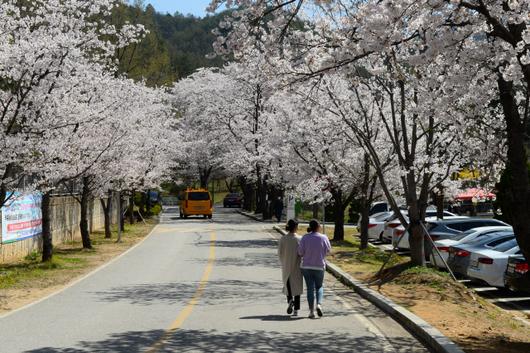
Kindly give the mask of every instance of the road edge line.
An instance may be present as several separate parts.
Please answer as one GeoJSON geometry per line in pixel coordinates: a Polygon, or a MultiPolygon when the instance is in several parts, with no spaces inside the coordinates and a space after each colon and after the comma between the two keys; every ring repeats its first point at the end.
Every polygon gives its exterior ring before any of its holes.
{"type": "MultiPolygon", "coordinates": [[[[327,262],[327,271],[343,283],[354,290],[358,294],[365,299],[369,301],[381,310],[390,316],[403,327],[417,338],[429,349],[437,353],[464,353],[464,351],[455,343],[444,335],[437,329],[422,319],[406,309],[398,305],[388,298],[371,289],[345,272],[339,267],[331,262],[327,262]]],[[[281,234],[286,234],[283,230],[276,226],[272,228],[281,234]]]]}
{"type": "Polygon", "coordinates": [[[104,269],[112,264],[132,251],[143,243],[152,236],[156,229],[159,227],[160,223],[155,225],[155,227],[139,242],[116,257],[98,267],[81,277],[77,279],[58,290],[46,296],[35,301],[13,310],[7,313],[0,316],[0,320],[8,317],[20,311],[22,311],[47,300],[61,293],[85,280],[94,275],[98,272],[104,269]]]}

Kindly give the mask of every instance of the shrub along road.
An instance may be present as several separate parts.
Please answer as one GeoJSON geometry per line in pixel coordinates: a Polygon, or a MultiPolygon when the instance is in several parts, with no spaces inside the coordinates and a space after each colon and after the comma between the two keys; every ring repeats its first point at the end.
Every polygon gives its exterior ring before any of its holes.
{"type": "Polygon", "coordinates": [[[325,315],[322,319],[308,320],[305,299],[300,318],[290,318],[285,313],[286,306],[281,291],[281,277],[276,255],[276,242],[263,224],[252,222],[233,211],[220,210],[211,221],[200,219],[179,220],[178,213],[166,213],[162,215],[162,222],[143,243],[99,271],[52,297],[0,319],[0,331],[2,335],[2,351],[11,352],[240,352],[426,352],[419,342],[393,321],[328,276],[326,282],[325,315]]]}

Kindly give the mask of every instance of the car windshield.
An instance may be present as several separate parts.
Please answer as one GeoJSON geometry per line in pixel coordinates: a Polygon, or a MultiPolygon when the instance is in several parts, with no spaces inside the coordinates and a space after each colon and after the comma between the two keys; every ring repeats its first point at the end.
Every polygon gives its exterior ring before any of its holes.
{"type": "Polygon", "coordinates": [[[210,199],[209,194],[208,192],[192,192],[188,193],[188,200],[195,201],[206,201],[210,199]]]}
{"type": "Polygon", "coordinates": [[[486,244],[489,246],[493,247],[502,243],[512,238],[513,238],[513,233],[505,232],[494,232],[496,233],[492,233],[487,236],[483,237],[479,237],[470,242],[465,244],[469,244],[469,246],[482,245],[486,244]]]}
{"type": "Polygon", "coordinates": [[[508,240],[494,247],[493,250],[501,252],[505,252],[511,249],[512,249],[518,245],[517,240],[514,238],[510,240],[508,240]]]}
{"type": "Polygon", "coordinates": [[[231,193],[233,194],[229,194],[225,197],[229,197],[234,198],[239,197],[239,194],[235,193],[231,193]]]}
{"type": "Polygon", "coordinates": [[[383,212],[385,213],[378,214],[374,216],[374,220],[378,221],[382,221],[387,219],[388,218],[394,214],[387,212],[383,212]]]}

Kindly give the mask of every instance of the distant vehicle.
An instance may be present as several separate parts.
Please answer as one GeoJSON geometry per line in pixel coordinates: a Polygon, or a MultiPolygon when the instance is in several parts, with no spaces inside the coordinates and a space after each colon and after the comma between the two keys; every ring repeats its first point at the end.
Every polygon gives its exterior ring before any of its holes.
{"type": "Polygon", "coordinates": [[[459,234],[452,238],[439,240],[435,240],[435,245],[440,253],[441,257],[438,254],[438,252],[434,251],[430,254],[430,262],[440,268],[446,268],[443,259],[446,263],[448,259],[448,251],[450,246],[456,246],[474,241],[474,240],[484,236],[502,231],[513,231],[512,227],[508,226],[487,226],[483,227],[473,228],[459,234]]]}
{"type": "Polygon", "coordinates": [[[513,232],[502,232],[498,233],[494,233],[480,238],[470,243],[449,247],[448,265],[454,273],[462,275],[467,275],[467,269],[470,264],[470,256],[473,251],[478,251],[482,249],[491,249],[501,244],[511,240],[515,237],[513,232]]]}
{"type": "Polygon", "coordinates": [[[473,279],[477,279],[486,283],[491,286],[498,287],[504,287],[505,285],[504,277],[508,262],[509,257],[512,255],[518,255],[522,254],[516,239],[515,238],[489,249],[482,249],[471,252],[469,266],[467,270],[467,276],[473,279]]]}
{"type": "Polygon", "coordinates": [[[160,199],[160,195],[159,192],[155,191],[150,191],[149,190],[148,195],[149,202],[154,203],[158,203],[160,199]]]}
{"type": "Polygon", "coordinates": [[[504,278],[505,283],[505,287],[513,291],[522,291],[530,293],[530,280],[527,275],[527,274],[530,269],[529,261],[526,260],[523,255],[517,255],[515,256],[511,256],[508,260],[507,266],[504,278]]]}
{"type": "Polygon", "coordinates": [[[203,216],[211,219],[213,214],[213,202],[210,194],[207,190],[203,189],[189,189],[184,191],[180,200],[180,218],[187,218],[190,216],[203,216]]]}
{"type": "Polygon", "coordinates": [[[238,193],[230,193],[225,196],[225,197],[223,201],[223,205],[225,208],[230,207],[242,207],[242,196],[238,193]]]}

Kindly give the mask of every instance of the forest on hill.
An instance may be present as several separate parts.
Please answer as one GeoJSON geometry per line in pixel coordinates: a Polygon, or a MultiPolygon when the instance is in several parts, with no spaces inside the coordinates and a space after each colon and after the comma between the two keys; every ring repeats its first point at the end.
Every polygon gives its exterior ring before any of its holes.
{"type": "Polygon", "coordinates": [[[201,67],[221,66],[224,62],[221,57],[210,58],[206,57],[213,52],[212,44],[215,39],[212,30],[216,28],[225,14],[222,13],[201,18],[177,13],[173,15],[158,13],[151,4],[145,6],[141,1],[131,5],[123,5],[114,10],[112,22],[118,26],[128,22],[134,24],[142,24],[149,32],[143,40],[126,48],[118,53],[121,71],[134,79],[145,79],[147,84],[151,86],[168,85],[182,77],[186,77],[201,67]]]}

